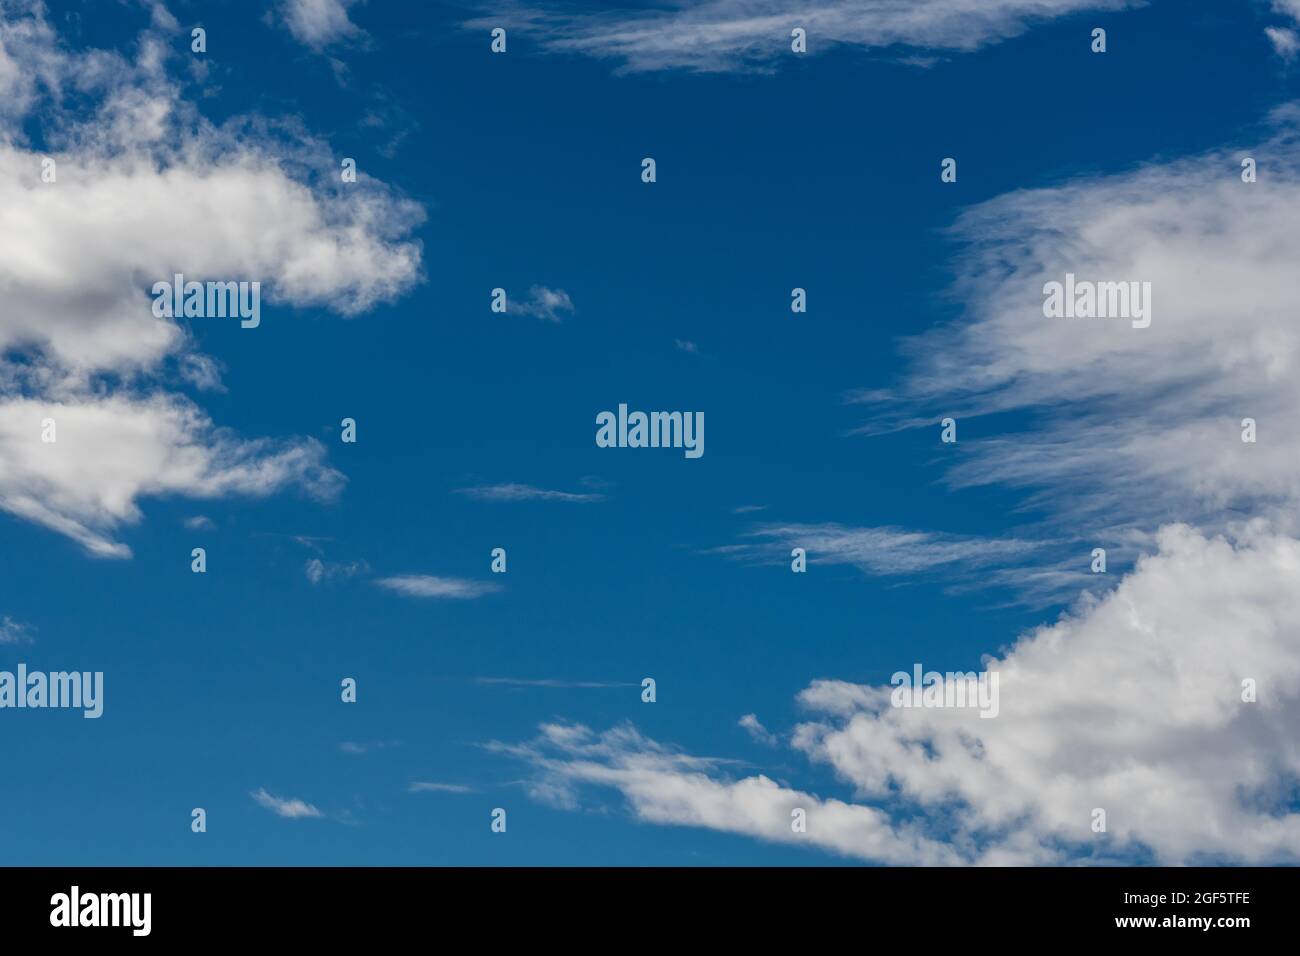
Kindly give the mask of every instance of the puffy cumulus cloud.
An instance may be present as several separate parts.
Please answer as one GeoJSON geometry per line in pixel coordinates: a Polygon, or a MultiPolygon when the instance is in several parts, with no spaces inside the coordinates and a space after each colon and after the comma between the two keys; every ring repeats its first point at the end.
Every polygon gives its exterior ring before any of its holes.
{"type": "Polygon", "coordinates": [[[1077,530],[1112,525],[1150,529],[1172,520],[1219,528],[1234,517],[1265,514],[1292,525],[1300,493],[1294,453],[1299,446],[1300,332],[1293,321],[1299,288],[1293,264],[1300,252],[1294,209],[1300,204],[1300,111],[1292,106],[1275,111],[1268,134],[1256,144],[1047,188],[1017,191],[973,208],[959,218],[953,235],[965,243],[955,290],[965,304],[963,317],[909,342],[912,370],[896,389],[859,392],[854,399],[873,405],[867,433],[1014,410],[1026,412],[1034,419],[1023,431],[961,444],[963,458],[947,476],[953,487],[998,483],[1039,492],[1030,498],[1077,530]],[[1064,280],[1068,272],[1081,280],[1151,282],[1151,326],[1135,329],[1127,319],[1068,319],[1044,317],[1044,283],[1064,280]],[[1258,164],[1258,182],[1243,182],[1241,162],[1248,156],[1258,164]],[[1257,421],[1258,443],[1242,442],[1244,418],[1257,421]]]}
{"type": "Polygon", "coordinates": [[[617,60],[626,71],[647,71],[677,68],[708,72],[771,68],[773,61],[790,53],[792,28],[805,28],[809,53],[839,45],[910,50],[966,52],[1020,34],[1035,23],[1090,10],[1114,10],[1137,4],[1134,0],[838,0],[709,0],[669,4],[668,9],[624,9],[574,13],[509,3],[491,5],[491,16],[470,21],[468,27],[479,29],[504,25],[536,36],[545,49],[617,60]]]}
{"type": "Polygon", "coordinates": [[[72,49],[60,42],[38,0],[0,0],[0,284],[7,302],[0,314],[0,437],[13,457],[0,464],[0,507],[75,538],[97,555],[129,554],[110,532],[139,518],[137,496],[170,493],[203,497],[262,493],[295,483],[317,492],[338,488],[340,477],[322,464],[323,450],[315,441],[242,440],[217,428],[192,404],[159,391],[170,369],[200,390],[219,390],[221,362],[199,353],[185,327],[152,313],[152,285],[182,272],[189,281],[259,281],[265,306],[322,307],[350,316],[396,298],[420,279],[421,248],[409,235],[424,215],[420,207],[365,176],[348,186],[338,182],[336,157],[293,122],[245,115],[214,126],[186,101],[167,71],[177,22],[157,4],[128,58],[112,50],[72,49]],[[59,424],[58,446],[40,444],[39,420],[48,415],[59,424]]]}
{"type": "Polygon", "coordinates": [[[1176,524],[1160,531],[1158,551],[1140,562],[1114,592],[1028,634],[984,667],[999,674],[998,715],[984,719],[978,709],[892,707],[890,685],[866,686],[831,680],[814,682],[799,697],[815,718],[794,728],[794,746],[853,788],[852,801],[825,799],[778,783],[761,774],[737,778],[724,761],[681,754],[623,726],[599,735],[582,726],[546,725],[532,742],[493,748],[533,765],[534,797],[576,807],[583,786],[619,790],[637,817],[653,823],[700,826],[887,863],[1054,864],[1087,860],[1150,859],[1167,864],[1199,862],[1293,862],[1300,858],[1300,816],[1295,807],[1295,785],[1300,776],[1300,613],[1300,541],[1264,533],[1238,546],[1176,524]],[[791,832],[791,809],[807,810],[807,834],[791,832]],[[1091,832],[1093,808],[1107,811],[1107,833],[1091,832]],[[1257,681],[1257,702],[1243,702],[1243,679],[1257,681]]]}
{"type": "Polygon", "coordinates": [[[4,0],[0,5],[0,119],[8,121],[25,114],[31,107],[41,86],[60,89],[66,70],[66,59],[57,51],[54,32],[44,18],[43,8],[39,3],[20,0],[4,0]]]}
{"type": "Polygon", "coordinates": [[[141,518],[137,501],[141,496],[179,494],[200,498],[215,498],[234,494],[262,496],[295,484],[317,497],[330,498],[340,490],[344,478],[324,463],[324,447],[314,439],[282,441],[244,440],[215,426],[197,406],[182,397],[160,393],[143,398],[123,394],[58,401],[30,398],[0,399],[0,509],[69,536],[97,556],[128,557],[131,549],[113,538],[114,530],[141,518]],[[53,420],[53,442],[43,442],[45,420],[53,420]]]}
{"type": "Polygon", "coordinates": [[[1160,531],[1158,552],[1144,559],[1113,593],[1021,638],[1003,657],[986,659],[985,668],[999,673],[999,715],[985,720],[976,709],[894,708],[888,701],[889,689],[817,684],[803,694],[803,703],[832,717],[798,726],[795,746],[832,767],[864,799],[900,798],[927,811],[943,810],[969,844],[968,857],[988,863],[1050,863],[1107,853],[1148,853],[1161,863],[1293,861],[1300,857],[1300,816],[1295,807],[1295,781],[1300,778],[1300,683],[1300,593],[1292,586],[1300,567],[1300,541],[1266,534],[1236,546],[1176,524],[1160,531]],[[1106,809],[1108,832],[1099,839],[1090,830],[1092,808],[1106,809]],[[1258,702],[1242,701],[1246,678],[1257,682],[1258,702]]]}
{"type": "Polygon", "coordinates": [[[279,8],[284,21],[294,39],[313,50],[318,52],[331,45],[342,41],[361,37],[365,33],[349,19],[348,10],[357,0],[283,0],[279,8]]]}
{"type": "Polygon", "coordinates": [[[1300,35],[1293,29],[1274,27],[1267,27],[1264,32],[1278,55],[1288,61],[1292,60],[1300,49],[1300,35]]]}
{"type": "Polygon", "coordinates": [[[420,261],[419,245],[388,238],[418,221],[418,210],[377,188],[329,194],[290,177],[264,145],[243,148],[226,133],[211,130],[199,133],[219,154],[200,160],[189,149],[165,159],[135,154],[36,153],[16,145],[0,146],[0,278],[9,296],[0,320],[0,349],[39,349],[49,363],[73,373],[147,370],[186,345],[185,334],[173,319],[153,316],[152,285],[182,272],[188,280],[260,280],[270,301],[295,306],[324,306],[351,315],[393,298],[417,280],[420,261]],[[55,161],[56,183],[41,182],[42,157],[55,161]]]}

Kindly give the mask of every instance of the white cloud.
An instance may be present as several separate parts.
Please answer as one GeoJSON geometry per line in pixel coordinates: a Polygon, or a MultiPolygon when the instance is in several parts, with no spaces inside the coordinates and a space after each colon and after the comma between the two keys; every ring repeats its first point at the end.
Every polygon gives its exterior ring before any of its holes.
{"type": "Polygon", "coordinates": [[[300,43],[318,52],[335,43],[358,38],[365,35],[349,18],[348,10],[357,0],[282,0],[280,7],[281,16],[293,37],[300,43]]]}
{"type": "Polygon", "coordinates": [[[462,785],[433,782],[417,782],[410,783],[407,789],[409,793],[437,792],[459,794],[466,794],[474,792],[473,788],[462,785]]]}
{"type": "MultiPolygon", "coordinates": [[[[0,326],[0,508],[74,538],[95,554],[125,556],[131,552],[111,531],[139,519],[138,497],[155,493],[210,497],[266,493],[294,484],[326,496],[339,488],[341,477],[323,464],[324,448],[312,440],[242,440],[215,426],[196,406],[161,389],[173,361],[176,374],[201,390],[220,390],[220,363],[198,352],[189,332],[175,321],[152,315],[151,285],[181,271],[191,280],[246,280],[263,282],[264,321],[277,321],[289,307],[321,307],[350,316],[394,298],[419,281],[421,251],[408,235],[423,215],[420,208],[367,177],[347,189],[337,182],[328,149],[292,125],[243,116],[216,127],[203,118],[166,73],[173,47],[164,10],[137,40],[134,60],[102,49],[72,49],[59,43],[38,2],[15,2],[0,9],[0,264],[5,300],[0,326]],[[58,422],[58,444],[40,444],[39,421],[48,415],[58,422]],[[26,123],[42,130],[46,150],[28,148],[26,123]],[[54,161],[55,182],[41,181],[44,159],[54,161]]],[[[212,335],[257,334],[220,319],[197,319],[212,335]]]]}
{"type": "Polygon", "coordinates": [[[553,290],[543,286],[532,286],[529,291],[529,297],[518,302],[507,300],[507,313],[530,315],[557,324],[561,322],[560,312],[574,312],[574,306],[568,293],[563,290],[553,290]]]}
{"type": "MultiPolygon", "coordinates": [[[[1286,107],[1271,116],[1272,130],[1254,145],[1003,196],[965,212],[953,232],[965,245],[954,290],[966,308],[960,319],[908,343],[913,366],[896,389],[859,393],[874,408],[866,434],[937,424],[1014,410],[1021,431],[964,439],[947,478],[952,487],[993,484],[1028,490],[1027,504],[1046,512],[1037,543],[1108,535],[1147,553],[1110,593],[1091,597],[985,662],[1000,682],[999,716],[983,719],[978,709],[894,709],[888,686],[817,680],[799,696],[813,716],[790,736],[796,749],[832,770],[854,800],[825,813],[829,801],[756,775],[737,780],[720,762],[682,756],[625,728],[597,736],[585,728],[547,729],[533,743],[497,749],[532,762],[537,771],[536,797],[575,806],[582,786],[614,787],[644,821],[697,825],[792,843],[787,812],[795,802],[808,809],[808,844],[876,862],[1020,864],[1131,860],[1166,864],[1300,862],[1300,816],[1295,805],[1300,729],[1300,478],[1294,466],[1300,441],[1300,334],[1295,328],[1300,230],[1300,108],[1286,107]],[[1045,319],[1043,285],[1070,272],[1087,279],[1153,283],[1153,324],[1135,330],[1128,321],[1045,319]],[[1257,420],[1259,441],[1242,443],[1241,420],[1257,420]],[[1242,158],[1258,161],[1258,182],[1241,181],[1242,158]],[[1108,814],[1105,835],[1090,830],[1094,807],[1108,814]],[[1246,680],[1256,681],[1258,701],[1242,700],[1246,680]]],[[[836,525],[771,525],[758,537],[782,544],[809,537],[828,557],[880,573],[956,567],[986,558],[978,539],[836,525]]],[[[926,668],[967,670],[968,664],[930,660],[926,668]]],[[[719,550],[751,556],[763,542],[719,550]]]]}
{"type": "Polygon", "coordinates": [[[679,339],[675,339],[674,343],[676,350],[691,354],[698,354],[699,350],[697,344],[692,341],[679,339]]]}
{"type": "Polygon", "coordinates": [[[472,599],[500,591],[500,586],[490,583],[465,579],[413,574],[408,574],[376,579],[374,583],[383,588],[410,597],[444,599],[472,599]]]}
{"type": "MultiPolygon", "coordinates": [[[[258,149],[222,142],[222,133],[199,130],[196,155],[167,157],[162,167],[129,154],[115,156],[54,152],[58,182],[40,183],[41,154],[0,144],[0,238],[0,281],[7,290],[7,306],[0,318],[0,348],[40,349],[46,360],[69,376],[104,371],[133,372],[153,369],[168,355],[187,348],[186,335],[176,321],[153,316],[151,286],[181,271],[188,280],[249,280],[264,284],[263,312],[269,304],[330,307],[351,315],[394,297],[416,281],[420,257],[418,245],[385,239],[386,230],[402,229],[419,220],[415,208],[368,189],[328,196],[294,180],[258,149]],[[122,195],[132,195],[132,203],[122,207],[122,195]],[[204,144],[218,153],[201,156],[204,144]]],[[[204,387],[219,384],[214,363],[189,358],[187,377],[204,387]]],[[[227,319],[198,319],[193,321],[252,336],[227,319]]]]}
{"type": "Polygon", "coordinates": [[[1172,520],[1218,529],[1243,516],[1264,515],[1291,525],[1300,499],[1300,474],[1293,465],[1300,442],[1300,331],[1295,327],[1295,262],[1300,256],[1300,234],[1293,211],[1300,205],[1300,110],[1289,107],[1274,112],[1272,133],[1256,144],[1050,188],[1017,191],[973,208],[958,220],[953,236],[966,243],[955,289],[967,304],[964,317],[908,343],[914,366],[897,390],[863,393],[873,410],[867,433],[912,426],[937,429],[941,415],[964,419],[997,412],[1022,411],[1033,415],[1029,429],[965,442],[947,480],[955,488],[997,483],[1030,490],[1028,504],[1041,507],[1074,533],[1109,527],[1150,529],[1172,520]],[[1127,321],[1044,318],[1043,285],[1070,272],[1087,279],[1152,282],[1152,326],[1137,330],[1127,321]],[[1258,182],[1243,183],[1241,162],[1248,155],[1258,162],[1258,182]],[[1244,418],[1258,421],[1258,443],[1241,442],[1244,418]]]}
{"type": "Polygon", "coordinates": [[[1265,32],[1276,53],[1288,61],[1294,58],[1297,52],[1300,52],[1300,35],[1293,29],[1274,27],[1266,27],[1265,32]]]}
{"type": "Polygon", "coordinates": [[[142,398],[120,394],[102,398],[82,397],[74,400],[0,399],[0,509],[71,537],[93,554],[104,557],[128,557],[131,549],[114,538],[114,530],[141,519],[137,498],[148,495],[182,494],[190,497],[213,498],[235,495],[264,496],[293,484],[322,499],[338,494],[343,476],[324,464],[324,448],[313,439],[283,441],[242,440],[214,426],[202,411],[183,398],[160,393],[142,398]],[[56,442],[42,442],[44,419],[54,419],[56,442]]]}
{"type": "Polygon", "coordinates": [[[742,716],[738,721],[738,725],[745,729],[750,736],[757,742],[773,747],[779,743],[779,738],[767,730],[755,714],[751,713],[742,716]]]}
{"type": "Polygon", "coordinates": [[[1044,528],[1032,527],[997,538],[885,527],[863,528],[833,524],[765,524],[746,533],[742,542],[709,549],[708,553],[769,566],[789,564],[793,548],[804,548],[809,565],[850,565],[872,576],[913,576],[925,573],[941,574],[945,593],[959,593],[998,587],[1006,590],[1014,603],[1033,608],[1071,601],[1086,589],[1108,586],[1107,579],[1090,573],[1092,547],[1105,545],[1109,570],[1118,570],[1132,562],[1151,536],[1122,528],[1092,528],[1086,541],[1043,538],[1044,528]]]}
{"type": "Polygon", "coordinates": [[[1300,21],[1300,0],[1273,0],[1272,8],[1274,12],[1288,16],[1294,20],[1300,21]]]}
{"type": "Polygon", "coordinates": [[[493,4],[491,16],[473,20],[466,27],[481,29],[503,25],[537,37],[545,50],[618,60],[627,72],[679,68],[700,71],[722,71],[771,68],[776,59],[791,55],[791,29],[802,26],[807,32],[808,51],[812,54],[841,44],[868,48],[965,52],[1020,34],[1037,22],[1087,11],[1115,10],[1136,4],[1122,0],[824,0],[709,0],[676,3],[665,9],[622,9],[572,14],[512,4],[493,4]]]}
{"type": "Polygon", "coordinates": [[[528,501],[597,502],[605,500],[605,496],[598,493],[575,493],[543,489],[520,483],[505,483],[456,489],[456,493],[482,501],[505,502],[528,501]]]}
{"type": "Polygon", "coordinates": [[[201,515],[196,515],[185,520],[184,525],[187,530],[200,531],[207,531],[215,529],[215,523],[208,517],[201,515]]]}
{"type": "Polygon", "coordinates": [[[312,558],[307,561],[304,568],[307,579],[314,585],[318,584],[325,580],[330,580],[350,578],[370,570],[366,561],[337,562],[328,562],[318,558],[312,558]]]}
{"type": "Polygon", "coordinates": [[[251,797],[260,805],[281,817],[294,819],[307,818],[319,818],[324,815],[314,806],[300,799],[295,798],[287,799],[278,798],[263,789],[249,793],[251,797]]]}
{"type": "Polygon", "coordinates": [[[897,864],[939,865],[961,861],[955,850],[924,835],[911,823],[894,824],[884,811],[786,788],[762,774],[737,780],[719,776],[725,761],[690,756],[659,744],[626,725],[598,734],[583,725],[545,724],[536,740],[520,745],[493,744],[490,749],[528,761],[538,771],[528,790],[534,798],[561,808],[576,808],[581,786],[613,787],[621,792],[639,819],[656,824],[697,826],[855,855],[897,864]],[[801,807],[808,817],[807,833],[792,832],[792,812],[801,807]]]}
{"type": "Polygon", "coordinates": [[[33,630],[30,626],[20,622],[7,615],[0,615],[0,645],[29,644],[33,642],[32,632],[33,630]]]}
{"type": "MultiPolygon", "coordinates": [[[[1300,593],[1290,584],[1300,567],[1300,542],[1267,534],[1239,547],[1181,526],[1163,529],[1158,553],[1147,558],[1108,596],[1022,638],[1010,651],[984,665],[1000,674],[1000,715],[983,720],[976,710],[901,709],[888,706],[886,686],[852,713],[798,727],[795,742],[812,757],[830,765],[867,800],[893,795],[935,813],[955,802],[948,819],[985,848],[978,856],[984,862],[1058,862],[1066,857],[1147,848],[1159,862],[1194,862],[1198,859],[1261,862],[1300,859],[1300,815],[1289,809],[1289,790],[1300,772],[1300,752],[1292,745],[1299,729],[1300,593]],[[1091,809],[1107,809],[1107,839],[1095,840],[1089,829],[1091,809]],[[1242,702],[1242,680],[1258,682],[1259,702],[1242,702]]],[[[825,688],[807,694],[805,703],[815,707],[825,688]]]]}
{"type": "Polygon", "coordinates": [[[791,806],[808,809],[808,842],[837,853],[891,863],[1057,864],[1071,861],[1150,857],[1162,864],[1206,862],[1268,863],[1300,861],[1300,816],[1292,804],[1300,767],[1300,589],[1300,541],[1266,534],[1239,546],[1173,525],[1160,534],[1159,552],[1143,560],[1113,593],[1029,634],[985,667],[1000,674],[1000,714],[982,719],[977,709],[906,709],[889,706],[890,687],[819,680],[802,693],[800,702],[818,717],[795,728],[794,745],[853,789],[855,803],[826,800],[779,785],[761,775],[735,781],[714,761],[683,757],[625,727],[597,736],[584,728],[550,729],[530,744],[495,749],[530,761],[538,770],[539,795],[563,795],[573,806],[580,784],[610,786],[622,792],[640,819],[705,827],[795,843],[788,821],[791,806]],[[1092,811],[1107,810],[1107,834],[1091,833],[1092,811]],[[1258,682],[1258,702],[1242,702],[1244,678],[1258,682]]]}
{"type": "Polygon", "coordinates": [[[227,392],[221,378],[222,364],[214,358],[195,352],[190,352],[181,356],[178,365],[178,372],[182,378],[200,391],[227,392]]]}
{"type": "Polygon", "coordinates": [[[362,755],[375,750],[383,750],[402,746],[400,741],[382,741],[358,742],[347,741],[340,744],[340,748],[342,752],[354,755],[362,755]]]}
{"type": "Polygon", "coordinates": [[[1020,556],[1040,545],[1034,542],[1011,538],[997,539],[932,532],[912,531],[894,527],[858,528],[827,524],[767,524],[749,532],[746,537],[762,539],[762,543],[721,549],[725,553],[738,557],[765,559],[774,562],[788,561],[790,550],[795,547],[805,548],[810,563],[852,564],[874,574],[905,574],[953,564],[986,565],[1020,556]]]}

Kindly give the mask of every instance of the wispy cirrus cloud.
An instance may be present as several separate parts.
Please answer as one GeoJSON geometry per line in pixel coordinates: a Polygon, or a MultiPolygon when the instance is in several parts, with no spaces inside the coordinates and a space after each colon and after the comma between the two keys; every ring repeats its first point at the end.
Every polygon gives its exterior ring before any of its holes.
{"type": "Polygon", "coordinates": [[[34,630],[31,626],[18,621],[7,615],[0,615],[0,645],[6,645],[29,644],[34,642],[33,634],[34,630]]]}
{"type": "Polygon", "coordinates": [[[464,785],[435,782],[414,781],[409,784],[407,788],[408,793],[438,793],[467,794],[475,792],[474,788],[464,785]]]}
{"type": "Polygon", "coordinates": [[[952,236],[963,244],[955,290],[965,302],[963,318],[906,342],[910,367],[896,387],[870,390],[858,396],[869,415],[862,432],[869,435],[906,427],[934,427],[943,415],[963,419],[1014,411],[1030,417],[1025,427],[956,445],[944,482],[953,490],[994,484],[1025,491],[1025,505],[1054,516],[1060,530],[1130,526],[1150,533],[1163,522],[1184,521],[1216,529],[1257,516],[1294,526],[1300,509],[1300,475],[1294,467],[1300,424],[1293,411],[1300,403],[1300,335],[1294,330],[1295,276],[1290,263],[1300,252],[1300,235],[1292,211],[1300,202],[1300,106],[1276,109],[1256,145],[1141,166],[1132,171],[1045,188],[1017,191],[971,208],[958,218],[952,236]],[[1152,289],[1152,324],[1137,330],[1124,321],[1048,319],[1043,314],[1043,286],[1068,274],[1097,279],[1150,281],[1152,289]],[[1261,171],[1256,182],[1242,182],[1242,160],[1255,157],[1261,171]],[[1258,422],[1258,442],[1242,442],[1243,419],[1258,422]]]}
{"type": "Polygon", "coordinates": [[[305,563],[305,573],[308,580],[314,585],[324,581],[351,578],[369,571],[369,564],[363,560],[341,562],[325,561],[319,558],[312,558],[305,563]]]}
{"type": "Polygon", "coordinates": [[[250,796],[261,806],[269,810],[278,816],[291,819],[320,818],[324,816],[316,807],[300,799],[294,798],[285,799],[274,796],[262,788],[250,792],[250,796]]]}
{"type": "Polygon", "coordinates": [[[474,599],[503,590],[500,586],[493,583],[468,579],[415,574],[405,574],[375,579],[374,583],[382,588],[408,597],[430,599],[474,599]]]}
{"type": "Polygon", "coordinates": [[[556,324],[562,322],[562,313],[574,313],[574,306],[568,292],[535,285],[530,288],[528,298],[516,301],[507,300],[507,314],[529,315],[556,324]]]}
{"type": "Polygon", "coordinates": [[[1076,540],[1048,536],[1042,527],[1022,529],[1025,533],[991,537],[905,529],[897,527],[854,527],[835,524],[766,523],[744,534],[742,541],[709,549],[705,552],[758,565],[776,566],[790,563],[793,549],[803,548],[808,565],[823,566],[850,565],[871,576],[902,578],[941,574],[946,592],[957,593],[1000,587],[1009,593],[1011,603],[1032,608],[1071,601],[1084,591],[1110,584],[1090,571],[1093,547],[1105,546],[1109,571],[1125,568],[1153,538],[1126,528],[1093,528],[1088,538],[1076,540]]]}
{"type": "Polygon", "coordinates": [[[340,750],[345,753],[356,755],[362,755],[374,751],[401,747],[401,742],[393,740],[379,740],[366,742],[345,741],[340,744],[340,750]]]}
{"type": "Polygon", "coordinates": [[[583,788],[614,788],[625,797],[633,813],[642,821],[662,825],[695,826],[758,837],[767,840],[844,852],[844,847],[859,848],[858,855],[895,863],[934,865],[960,862],[959,853],[939,840],[928,838],[912,823],[894,824],[886,813],[875,808],[817,796],[781,785],[763,774],[737,779],[724,773],[730,761],[692,756],[643,736],[629,724],[598,733],[581,724],[544,723],[535,739],[518,745],[493,743],[490,750],[530,763],[536,772],[527,787],[532,798],[563,809],[578,808],[583,788]],[[791,831],[792,812],[802,808],[814,822],[803,835],[791,831]]]}
{"type": "Polygon", "coordinates": [[[955,564],[989,565],[1042,545],[1038,542],[1009,538],[995,538],[909,530],[896,527],[850,527],[833,523],[815,524],[788,524],[768,523],[745,534],[753,543],[717,549],[732,557],[775,563],[788,562],[791,548],[802,547],[807,551],[809,563],[851,564],[873,574],[907,574],[955,564]]]}
{"type": "Polygon", "coordinates": [[[942,53],[967,52],[1020,34],[1038,23],[1091,10],[1118,10],[1138,3],[1125,0],[882,0],[803,0],[793,3],[776,0],[680,0],[665,6],[608,8],[575,12],[554,5],[487,4],[488,15],[465,24],[474,30],[504,25],[533,38],[548,52],[579,54],[618,61],[620,71],[635,72],[676,69],[706,72],[771,70],[778,59],[791,54],[791,30],[805,29],[809,54],[840,46],[908,52],[931,51],[942,53]]]}
{"type": "Polygon", "coordinates": [[[544,489],[521,483],[502,483],[496,484],[455,489],[455,493],[480,501],[503,502],[538,501],[554,501],[576,503],[598,502],[605,500],[605,495],[595,492],[569,492],[544,489]]]}

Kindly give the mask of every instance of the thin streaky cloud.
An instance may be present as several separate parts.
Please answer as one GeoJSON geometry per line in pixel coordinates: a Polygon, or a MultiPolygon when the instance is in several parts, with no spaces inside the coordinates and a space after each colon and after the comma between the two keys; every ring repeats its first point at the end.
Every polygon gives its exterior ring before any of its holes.
{"type": "Polygon", "coordinates": [[[464,785],[435,782],[414,781],[408,785],[407,790],[410,793],[434,792],[460,794],[467,794],[475,792],[473,788],[464,785]]]}
{"type": "Polygon", "coordinates": [[[493,583],[466,579],[414,574],[405,574],[376,579],[374,583],[380,587],[409,597],[431,599],[473,599],[502,590],[500,586],[493,583]]]}
{"type": "Polygon", "coordinates": [[[598,502],[605,500],[605,495],[593,492],[578,493],[544,489],[521,483],[503,483],[499,484],[454,489],[456,493],[481,501],[502,502],[537,501],[556,501],[576,503],[598,502]]]}
{"type": "Polygon", "coordinates": [[[6,645],[29,644],[33,643],[32,627],[16,620],[7,615],[0,616],[0,645],[6,645]]]}
{"type": "Polygon", "coordinates": [[[363,742],[345,741],[340,744],[340,750],[345,753],[356,755],[362,755],[373,751],[393,748],[402,746],[400,741],[379,741],[363,742]]]}
{"type": "Polygon", "coordinates": [[[250,796],[260,805],[281,817],[293,819],[308,818],[319,818],[324,815],[314,806],[298,798],[279,798],[269,793],[264,788],[260,788],[256,791],[250,792],[250,796]]]}
{"type": "Polygon", "coordinates": [[[894,59],[923,69],[943,59],[933,53],[962,53],[1017,36],[1036,24],[1085,11],[1117,10],[1141,4],[1136,0],[815,0],[792,4],[784,0],[708,0],[656,9],[623,7],[569,13],[556,5],[528,6],[511,2],[488,3],[484,9],[490,15],[470,20],[465,26],[476,31],[501,25],[535,40],[545,52],[579,54],[618,62],[617,72],[641,72],[676,69],[698,72],[769,72],[792,54],[791,33],[794,28],[805,29],[809,55],[843,45],[885,51],[894,59]]]}
{"type": "Polygon", "coordinates": [[[561,313],[571,313],[575,311],[571,298],[565,290],[552,289],[542,286],[534,286],[530,288],[528,298],[513,302],[507,297],[506,312],[532,316],[556,324],[562,322],[561,313]]]}

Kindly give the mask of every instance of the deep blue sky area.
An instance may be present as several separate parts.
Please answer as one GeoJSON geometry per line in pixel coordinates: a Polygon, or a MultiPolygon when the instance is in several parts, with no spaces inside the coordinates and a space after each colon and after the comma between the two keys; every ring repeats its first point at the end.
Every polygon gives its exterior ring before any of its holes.
{"type": "MultiPolygon", "coordinates": [[[[1,713],[0,862],[8,864],[802,864],[844,864],[843,857],[713,831],[639,823],[613,792],[564,810],[529,798],[529,767],[484,745],[527,740],[553,718],[605,729],[629,721],[647,736],[825,796],[851,800],[853,789],[791,750],[762,747],[736,723],[747,712],[782,732],[801,719],[795,695],[817,677],[880,684],[915,661],[962,670],[1062,609],[1022,607],[996,586],[955,593],[935,574],[870,576],[850,565],[813,565],[807,574],[717,554],[763,522],[884,526],[997,537],[1037,517],[1007,488],[948,490],[938,426],[872,438],[850,434],[871,412],[843,400],[849,390],[893,386],[905,369],[898,340],[962,316],[950,286],[961,245],[945,232],[963,208],[1006,193],[1257,139],[1258,123],[1297,87],[1262,35],[1259,6],[1195,0],[1053,19],[1009,40],[915,67],[894,52],[844,47],[778,62],[771,73],[618,72],[616,61],[543,52],[521,33],[496,57],[471,8],[372,1],[351,11],[371,40],[346,54],[347,78],[263,19],[263,3],[177,3],[182,56],[193,24],[207,28],[211,94],[195,100],[213,122],[248,113],[297,118],[332,151],[320,163],[336,170],[342,157],[424,206],[422,284],[354,318],[265,300],[261,328],[194,322],[198,347],[224,364],[226,391],[201,398],[214,423],[244,436],[315,436],[348,483],[336,502],[288,491],[260,499],[143,498],[143,520],[118,530],[134,557],[101,561],[50,530],[0,513],[0,611],[34,627],[33,644],[0,646],[0,668],[104,670],[105,716],[93,722],[70,710],[1,713]],[[705,412],[705,455],[597,448],[594,416],[620,404],[705,412]],[[421,601],[380,589],[372,579],[404,573],[491,580],[504,589],[473,601],[421,601]],[[494,286],[522,298],[532,285],[566,290],[575,307],[560,323],[488,311],[494,286]],[[456,489],[513,482],[605,497],[597,502],[475,500],[456,489]],[[249,799],[257,789],[308,800],[325,818],[286,821],[249,799]],[[303,570],[308,560],[366,563],[366,573],[311,583],[303,570]],[[622,684],[595,688],[488,684],[481,677],[622,684]],[[413,780],[459,784],[472,792],[407,792],[413,780]],[[1108,27],[1108,54],[1090,55],[1088,31],[1108,27]],[[491,548],[508,548],[509,573],[489,575],[491,548]],[[491,808],[508,808],[508,834],[489,832],[491,808]],[[190,548],[207,548],[208,573],[190,573],[190,548]],[[358,703],[339,702],[341,678],[358,679],[358,703]],[[939,162],[957,157],[959,182],[941,184],[939,162]],[[190,808],[207,809],[208,833],[190,833],[190,808]],[[790,289],[807,288],[808,313],[791,314],[790,289]],[[357,444],[339,442],[341,418],[358,421],[357,444]],[[640,680],[656,678],[658,702],[641,703],[640,680]],[[644,156],[656,158],[658,182],[640,182],[644,156]],[[184,520],[201,513],[215,529],[188,531],[184,520]],[[357,755],[342,742],[390,743],[357,755]]],[[[50,3],[50,18],[71,45],[130,49],[148,14],[126,3],[50,3]]],[[[970,420],[961,439],[975,442],[991,424],[970,420]]]]}

